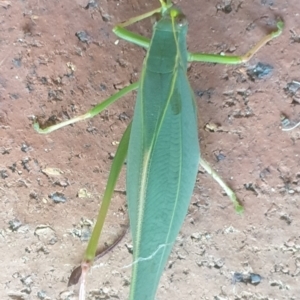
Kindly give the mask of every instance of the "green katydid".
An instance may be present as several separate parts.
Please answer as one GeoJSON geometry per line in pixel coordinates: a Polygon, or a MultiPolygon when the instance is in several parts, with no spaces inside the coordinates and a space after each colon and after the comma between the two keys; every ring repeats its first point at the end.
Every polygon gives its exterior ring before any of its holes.
{"type": "MultiPolygon", "coordinates": [[[[133,120],[124,133],[113,161],[102,203],[94,230],[85,253],[82,265],[83,288],[86,271],[95,257],[97,245],[119,173],[127,156],[127,176],[126,189],[130,226],[133,242],[133,254],[132,275],[129,300],[150,300],[154,299],[162,272],[185,217],[193,191],[199,164],[218,181],[233,202],[237,212],[242,212],[243,208],[232,191],[200,156],[198,137],[196,106],[193,93],[186,74],[188,62],[204,62],[228,64],[235,64],[247,62],[263,45],[281,34],[283,27],[283,21],[277,21],[277,30],[264,37],[261,41],[243,56],[225,56],[213,54],[189,53],[186,45],[187,23],[180,9],[174,6],[170,0],[160,0],[161,7],[116,26],[113,31],[118,37],[147,49],[148,51],[143,64],[140,80],[121,90],[83,115],[43,129],[36,122],[33,127],[40,133],[48,133],[57,129],[84,119],[91,118],[103,111],[106,107],[133,90],[138,90],[133,120]],[[154,25],[152,38],[149,39],[129,31],[125,27],[155,14],[159,14],[159,19],[154,25]]],[[[83,299],[84,291],[80,291],[83,299]]]]}

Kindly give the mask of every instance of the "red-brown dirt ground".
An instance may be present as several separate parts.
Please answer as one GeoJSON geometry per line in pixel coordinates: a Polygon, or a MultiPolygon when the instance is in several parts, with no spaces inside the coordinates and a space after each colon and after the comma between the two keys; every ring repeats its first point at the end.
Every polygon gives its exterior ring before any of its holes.
{"type": "MultiPolygon", "coordinates": [[[[117,38],[112,32],[114,24],[158,7],[160,1],[122,0],[103,1],[73,0],[56,1],[36,0],[0,0],[0,255],[0,299],[77,299],[78,287],[66,287],[73,267],[79,264],[104,191],[112,160],[122,134],[132,118],[135,99],[134,93],[121,99],[99,116],[64,128],[47,135],[40,135],[32,129],[33,117],[37,116],[42,123],[52,118],[58,122],[84,113],[94,105],[139,78],[145,50],[117,38]],[[66,197],[64,203],[54,203],[53,196],[62,197],[66,197]],[[81,42],[75,34],[81,31],[88,33],[81,42]]],[[[242,217],[236,214],[229,200],[215,181],[205,172],[199,172],[188,214],[159,285],[157,299],[266,300],[276,299],[295,300],[300,299],[300,213],[299,203],[300,183],[300,127],[290,131],[282,131],[282,115],[292,123],[300,121],[300,35],[299,23],[300,5],[298,0],[231,0],[199,0],[181,1],[177,0],[178,4],[187,16],[189,23],[188,45],[191,52],[225,53],[234,55],[243,54],[261,38],[276,28],[276,20],[279,16],[286,22],[283,34],[261,49],[247,64],[235,66],[194,63],[189,67],[188,76],[196,96],[202,155],[234,190],[245,207],[242,217]],[[251,273],[261,275],[261,281],[257,284],[239,282],[236,273],[242,273],[245,278],[251,273]],[[260,77],[248,74],[259,62],[268,66],[269,74],[262,73],[260,77]]],[[[89,274],[87,286],[88,299],[128,299],[130,278],[131,248],[131,237],[128,232],[117,247],[97,262],[89,274]]],[[[118,236],[127,222],[124,173],[112,202],[101,243],[109,243],[118,236]]],[[[152,23],[148,20],[132,26],[133,30],[147,36],[151,35],[152,23]]]]}

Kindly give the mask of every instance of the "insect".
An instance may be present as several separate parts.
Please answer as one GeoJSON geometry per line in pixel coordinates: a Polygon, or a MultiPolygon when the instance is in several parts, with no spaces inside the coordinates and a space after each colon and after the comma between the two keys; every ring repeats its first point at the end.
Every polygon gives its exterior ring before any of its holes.
{"type": "Polygon", "coordinates": [[[234,193],[201,157],[198,139],[197,113],[195,99],[186,74],[189,62],[204,62],[228,64],[235,64],[247,62],[263,45],[281,34],[283,27],[283,21],[277,21],[277,30],[264,37],[261,41],[243,56],[225,56],[213,54],[191,53],[187,51],[186,39],[188,26],[185,17],[180,9],[172,4],[170,0],[161,0],[159,8],[129,20],[116,26],[113,31],[117,36],[148,50],[143,65],[139,81],[126,87],[96,106],[85,114],[41,130],[37,122],[33,127],[40,133],[47,133],[78,121],[93,117],[124,95],[134,90],[138,90],[133,119],[124,133],[113,161],[98,218],[81,266],[82,272],[81,297],[84,297],[84,282],[86,273],[95,256],[98,241],[118,176],[126,158],[127,162],[126,189],[130,227],[133,243],[133,254],[132,273],[129,300],[154,300],[161,275],[187,212],[196,179],[199,163],[221,185],[233,202],[236,211],[242,212],[243,208],[239,203],[234,193]],[[130,25],[155,14],[160,15],[154,26],[152,38],[149,39],[125,29],[130,25]]]}

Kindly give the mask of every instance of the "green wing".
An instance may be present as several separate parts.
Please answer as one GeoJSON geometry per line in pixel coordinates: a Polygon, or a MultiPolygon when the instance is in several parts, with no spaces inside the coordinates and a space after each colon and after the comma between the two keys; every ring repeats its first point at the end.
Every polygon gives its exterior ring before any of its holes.
{"type": "MultiPolygon", "coordinates": [[[[181,65],[175,52],[173,63],[166,62],[173,69],[163,68],[157,72],[157,66],[152,70],[149,60],[154,54],[151,45],[145,63],[144,69],[140,82],[129,144],[127,171],[127,196],[131,231],[133,242],[133,255],[132,278],[130,296],[130,300],[141,300],[154,299],[160,278],[174,243],[185,218],[193,191],[197,173],[200,154],[197,129],[197,120],[194,99],[186,74],[185,66],[181,65]]],[[[163,55],[160,51],[156,57],[164,63],[163,55]]]]}

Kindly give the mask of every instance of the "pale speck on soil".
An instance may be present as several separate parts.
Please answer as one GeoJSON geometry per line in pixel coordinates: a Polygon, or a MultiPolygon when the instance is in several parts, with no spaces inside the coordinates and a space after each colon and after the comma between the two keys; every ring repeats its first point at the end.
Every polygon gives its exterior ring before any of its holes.
{"type": "MultiPolygon", "coordinates": [[[[86,245],[90,222],[94,222],[110,169],[112,155],[116,150],[120,139],[133,114],[134,95],[127,96],[93,119],[73,125],[47,135],[39,135],[31,128],[34,115],[43,123],[51,124],[81,114],[119,89],[138,79],[145,51],[116,38],[112,32],[112,25],[157,7],[158,1],[125,0],[111,1],[66,0],[62,1],[27,0],[23,1],[0,1],[0,250],[1,256],[0,299],[77,299],[78,287],[67,288],[68,279],[74,267],[79,264],[86,245]],[[57,196],[60,201],[51,200],[48,195],[57,196]],[[85,33],[80,39],[77,32],[85,33]]],[[[157,299],[266,300],[276,299],[295,300],[300,299],[300,213],[299,205],[300,185],[300,128],[285,132],[281,130],[282,115],[293,125],[300,121],[299,90],[300,74],[299,11],[299,0],[281,1],[198,0],[182,1],[177,2],[187,16],[190,26],[188,41],[190,51],[238,54],[244,53],[264,35],[273,29],[277,16],[285,20],[284,34],[266,46],[246,65],[230,66],[195,63],[190,66],[188,75],[197,100],[199,119],[199,136],[203,156],[235,191],[245,207],[244,215],[238,216],[218,185],[207,174],[199,173],[189,211],[160,283],[157,299]],[[248,74],[258,66],[263,67],[258,75],[248,74]]],[[[128,299],[131,268],[123,268],[131,263],[131,238],[129,232],[116,248],[98,261],[88,276],[89,299],[128,299]]],[[[112,203],[101,244],[109,244],[118,236],[127,220],[124,191],[125,184],[123,175],[112,203]]],[[[146,21],[132,27],[140,33],[148,36],[151,32],[151,21],[146,21]]]]}

